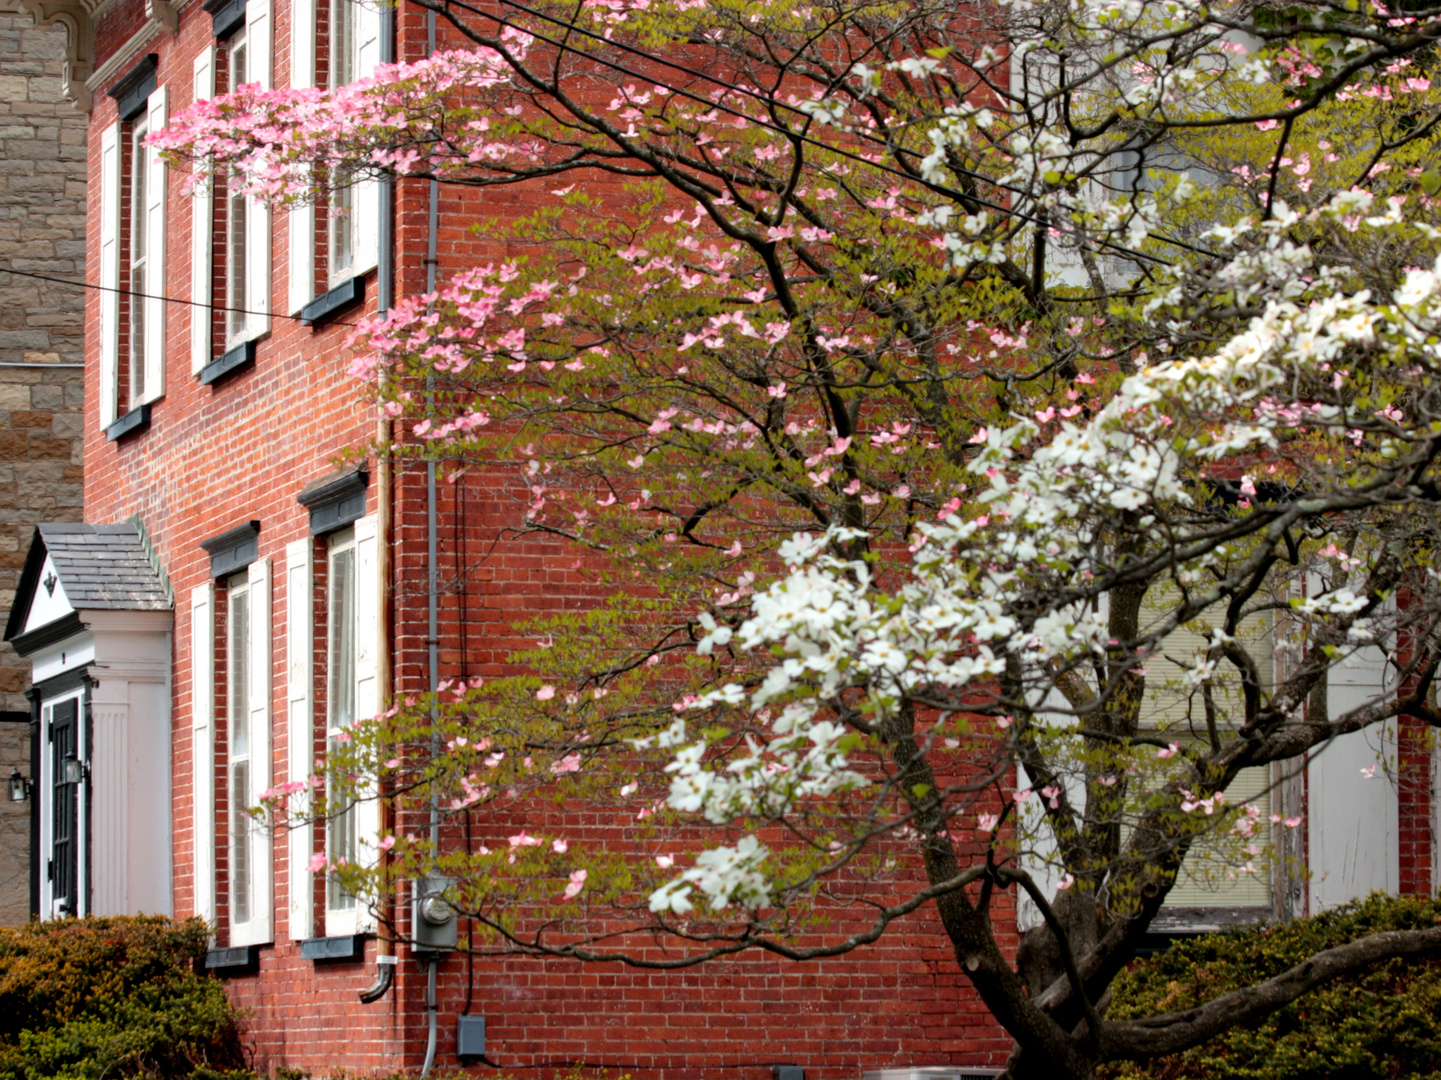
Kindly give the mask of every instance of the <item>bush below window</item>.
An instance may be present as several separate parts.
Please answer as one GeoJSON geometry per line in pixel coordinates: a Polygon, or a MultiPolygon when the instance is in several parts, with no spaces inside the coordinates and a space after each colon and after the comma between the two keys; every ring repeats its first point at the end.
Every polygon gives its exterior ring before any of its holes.
{"type": "MultiPolygon", "coordinates": [[[[1250,1028],[1239,1028],[1185,1053],[1140,1066],[1110,1066],[1105,1075],[1116,1080],[1330,1080],[1344,1076],[1345,1080],[1441,1080],[1441,959],[1395,958],[1325,985],[1250,1028]]],[[[1216,933],[1175,944],[1165,953],[1135,965],[1114,983],[1114,1001],[1107,1015],[1113,1018],[1143,1017],[1197,1006],[1229,991],[1255,985],[1298,964],[1313,954],[1380,931],[1429,928],[1441,921],[1441,901],[1377,895],[1310,918],[1258,928],[1216,933]]]]}
{"type": "Polygon", "coordinates": [[[115,1080],[132,1077],[244,1080],[252,1075],[245,1067],[240,1018],[218,982],[196,974],[196,961],[205,955],[207,928],[199,919],[180,922],[157,916],[61,920],[0,929],[0,1080],[115,1080]]]}

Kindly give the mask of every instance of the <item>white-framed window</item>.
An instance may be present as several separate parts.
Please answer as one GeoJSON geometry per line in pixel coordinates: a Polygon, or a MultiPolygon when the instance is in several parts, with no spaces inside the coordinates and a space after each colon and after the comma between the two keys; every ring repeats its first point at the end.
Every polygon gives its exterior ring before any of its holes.
{"type": "MultiPolygon", "coordinates": [[[[355,185],[340,177],[332,187],[328,202],[325,266],[326,287],[330,288],[354,276],[356,271],[355,214],[355,185]]],[[[354,81],[360,68],[358,23],[363,20],[354,0],[330,0],[326,54],[328,63],[328,84],[332,90],[354,81]]]]}
{"type": "MultiPolygon", "coordinates": [[[[1268,917],[1275,910],[1278,867],[1270,846],[1276,835],[1270,818],[1274,812],[1290,813],[1273,779],[1270,765],[1243,769],[1224,791],[1224,804],[1231,807],[1254,807],[1254,821],[1235,832],[1201,836],[1189,850],[1153,929],[1162,932],[1190,932],[1189,927],[1214,924],[1216,912],[1227,911],[1229,917],[1268,917]]],[[[1184,746],[1207,742],[1208,735],[1200,693],[1185,675],[1210,646],[1210,629],[1200,621],[1171,630],[1147,665],[1145,693],[1138,718],[1142,733],[1184,746]]],[[[1034,844],[1020,859],[1045,894],[1055,896],[1062,873],[1052,833],[1041,824],[1045,815],[1042,800],[1033,798],[1019,805],[1018,814],[1034,844]]],[[[1235,639],[1251,654],[1264,691],[1270,692],[1275,675],[1275,625],[1270,615],[1253,615],[1241,624],[1235,639]]],[[[1244,720],[1239,678],[1229,660],[1218,664],[1213,697],[1221,739],[1230,739],[1244,720]]],[[[1140,611],[1143,634],[1176,602],[1166,586],[1149,593],[1140,611]]],[[[1087,789],[1073,762],[1062,764],[1066,799],[1079,814],[1086,809],[1087,789]]],[[[1033,902],[1026,896],[1018,898],[1017,919],[1023,933],[1040,924],[1043,918],[1033,902]]],[[[1153,774],[1128,782],[1134,796],[1160,779],[1153,774]]],[[[1033,786],[1024,766],[1016,766],[1017,791],[1033,786]]],[[[1122,846],[1132,836],[1133,816],[1119,822],[1122,846]]],[[[1075,722],[1063,713],[1055,716],[1058,728],[1075,722]]]]}
{"type": "MultiPolygon", "coordinates": [[[[1276,869],[1271,815],[1282,804],[1274,784],[1271,767],[1263,765],[1242,770],[1224,791],[1226,806],[1255,808],[1244,844],[1233,835],[1206,835],[1191,848],[1162,909],[1246,908],[1269,911],[1274,905],[1276,869]],[[1254,848],[1250,856],[1238,848],[1254,848]],[[1225,858],[1217,849],[1218,844],[1225,849],[1225,858]]],[[[1143,729],[1182,745],[1207,744],[1208,735],[1202,694],[1188,682],[1185,671],[1207,655],[1210,641],[1208,625],[1181,626],[1168,634],[1158,656],[1148,662],[1146,697],[1139,720],[1143,729]]],[[[1273,690],[1275,674],[1275,624],[1269,616],[1251,616],[1238,627],[1236,642],[1251,656],[1265,693],[1273,690]]],[[[1212,694],[1221,739],[1229,741],[1245,719],[1239,674],[1229,660],[1219,661],[1212,694]]],[[[1162,610],[1175,599],[1162,592],[1162,610]]]]}
{"type": "MultiPolygon", "coordinates": [[[[239,193],[231,176],[221,176],[211,185],[197,185],[194,191],[191,262],[192,298],[191,369],[197,375],[226,351],[266,335],[270,331],[271,237],[271,212],[261,199],[239,193]]],[[[194,62],[193,97],[197,102],[251,83],[269,90],[272,80],[272,31],[271,0],[247,0],[244,21],[223,39],[203,49],[194,62]]]]}
{"type": "Polygon", "coordinates": [[[100,424],[105,429],[126,413],[163,396],[165,387],[166,265],[165,246],[168,169],[157,152],[143,144],[148,134],[165,126],[167,118],[167,88],[162,85],[151,92],[138,114],[115,122],[101,133],[100,178],[101,225],[99,250],[100,306],[99,360],[100,424]]]}
{"type": "Polygon", "coordinates": [[[89,755],[88,734],[85,728],[85,694],[78,688],[43,701],[40,710],[41,749],[38,782],[41,863],[39,909],[42,919],[89,915],[89,873],[85,824],[89,818],[87,771],[89,755]]]}
{"type": "Polygon", "coordinates": [[[196,915],[228,926],[224,943],[230,946],[264,944],[273,939],[273,843],[271,831],[249,813],[271,786],[271,694],[270,559],[262,558],[217,583],[207,583],[192,590],[190,647],[192,790],[195,880],[193,909],[196,915]],[[217,880],[216,866],[224,866],[224,880],[217,880]]]}
{"type": "MultiPolygon", "coordinates": [[[[233,173],[226,186],[223,216],[224,255],[223,266],[225,307],[224,320],[224,341],[227,349],[247,339],[251,306],[251,284],[247,258],[250,199],[238,190],[237,178],[233,173]]],[[[250,81],[246,29],[243,25],[227,40],[226,48],[227,89],[232,90],[250,81]]]]}
{"type": "Polygon", "coordinates": [[[251,921],[254,908],[252,893],[252,820],[247,812],[250,802],[252,769],[250,671],[252,645],[251,634],[249,572],[236,575],[227,582],[225,640],[226,662],[226,721],[228,733],[227,785],[228,803],[228,828],[227,863],[229,874],[229,912],[232,932],[242,932],[251,921]]]}
{"type": "MultiPolygon", "coordinates": [[[[352,527],[331,535],[327,544],[326,600],[326,739],[328,748],[334,749],[356,720],[356,618],[355,533],[352,527]]],[[[332,863],[342,859],[353,864],[358,857],[356,805],[328,805],[327,853],[332,863]]],[[[354,920],[355,897],[344,889],[336,875],[330,874],[326,887],[326,933],[346,932],[345,924],[354,920]]]]}
{"type": "MultiPolygon", "coordinates": [[[[381,192],[377,181],[366,179],[351,182],[343,176],[330,179],[327,195],[315,206],[296,207],[289,214],[290,272],[290,308],[294,314],[317,296],[377,267],[381,192]]],[[[291,87],[298,89],[320,85],[333,89],[372,74],[379,60],[380,18],[377,0],[292,0],[291,87]]]]}
{"type": "MultiPolygon", "coordinates": [[[[379,710],[380,588],[378,560],[379,532],[375,515],[343,525],[320,537],[293,541],[286,548],[287,735],[290,778],[304,782],[314,769],[316,754],[334,749],[356,721],[372,716],[379,710]]],[[[289,845],[289,929],[292,940],[320,935],[334,937],[363,932],[375,927],[368,905],[344,889],[332,873],[317,882],[310,867],[313,855],[324,854],[329,864],[338,859],[365,866],[376,858],[380,814],[372,786],[362,781],[358,799],[343,807],[329,803],[325,820],[291,830],[289,845]]]]}
{"type": "Polygon", "coordinates": [[[148,117],[143,117],[132,123],[129,138],[129,219],[130,225],[126,254],[128,265],[129,312],[128,341],[128,394],[127,411],[145,401],[146,349],[146,306],[142,299],[148,290],[148,267],[150,251],[147,239],[147,176],[149,169],[144,143],[149,133],[148,117]]]}

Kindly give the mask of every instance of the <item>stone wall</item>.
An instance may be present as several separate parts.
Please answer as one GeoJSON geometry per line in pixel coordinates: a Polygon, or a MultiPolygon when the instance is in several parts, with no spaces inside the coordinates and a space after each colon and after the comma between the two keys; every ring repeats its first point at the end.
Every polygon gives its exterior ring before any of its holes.
{"type": "MultiPolygon", "coordinates": [[[[7,614],[35,524],[41,521],[78,521],[82,519],[83,349],[84,290],[3,272],[8,269],[79,281],[84,279],[86,116],[60,96],[65,37],[61,27],[39,29],[9,1],[0,0],[0,616],[7,614]]],[[[0,925],[24,921],[29,915],[29,803],[10,803],[0,788],[0,925]]],[[[30,777],[29,725],[15,718],[29,710],[24,694],[30,667],[7,645],[0,645],[0,778],[8,778],[15,769],[30,777]]]]}

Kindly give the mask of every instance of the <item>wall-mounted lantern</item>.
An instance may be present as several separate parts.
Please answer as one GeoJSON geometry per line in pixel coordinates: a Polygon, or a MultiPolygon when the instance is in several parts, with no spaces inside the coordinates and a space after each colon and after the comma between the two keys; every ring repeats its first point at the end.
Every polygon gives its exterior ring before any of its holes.
{"type": "Polygon", "coordinates": [[[69,784],[79,784],[88,778],[88,767],[86,763],[79,760],[72,750],[63,760],[63,767],[64,783],[69,784]]]}
{"type": "Polygon", "coordinates": [[[9,800],[13,802],[24,802],[28,800],[29,796],[30,783],[17,769],[13,770],[8,780],[8,792],[9,800]]]}

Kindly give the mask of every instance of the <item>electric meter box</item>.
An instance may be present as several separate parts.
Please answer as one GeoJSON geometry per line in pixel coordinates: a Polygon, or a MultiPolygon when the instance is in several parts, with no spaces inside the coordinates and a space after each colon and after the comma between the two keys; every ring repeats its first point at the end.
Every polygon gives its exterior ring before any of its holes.
{"type": "Polygon", "coordinates": [[[428,875],[414,881],[412,924],[413,951],[421,953],[455,950],[458,943],[458,919],[456,911],[444,897],[445,892],[454,885],[454,879],[438,875],[428,875]]]}

